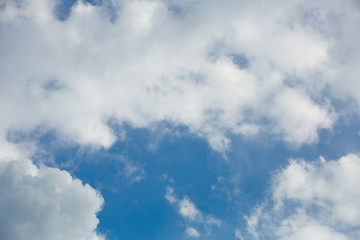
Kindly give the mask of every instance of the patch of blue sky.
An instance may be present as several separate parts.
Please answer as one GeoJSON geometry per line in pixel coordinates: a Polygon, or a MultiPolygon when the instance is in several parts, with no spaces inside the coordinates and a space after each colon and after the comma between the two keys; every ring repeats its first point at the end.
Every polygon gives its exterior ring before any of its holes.
{"type": "Polygon", "coordinates": [[[163,173],[171,176],[176,183],[172,183],[180,194],[188,195],[198,204],[199,208],[208,209],[213,209],[211,201],[204,201],[206,196],[210,194],[210,187],[209,182],[216,182],[216,175],[208,169],[207,164],[209,148],[203,140],[184,138],[174,142],[163,141],[156,154],[146,150],[148,143],[141,143],[143,136],[147,134],[145,130],[134,130],[128,133],[132,141],[119,142],[107,151],[103,150],[83,154],[80,148],[63,149],[55,154],[58,161],[64,166],[69,166],[67,170],[71,171],[73,175],[79,178],[100,190],[105,200],[105,206],[99,216],[100,220],[99,231],[104,232],[109,232],[120,239],[161,239],[167,231],[170,239],[177,239],[172,234],[177,231],[180,240],[184,231],[175,209],[168,204],[164,198],[166,186],[170,184],[162,178],[163,173]],[[123,163],[116,160],[116,156],[124,156],[125,154],[133,163],[140,162],[144,163],[147,176],[144,180],[129,185],[119,174],[123,169],[123,163]],[[70,165],[64,163],[64,161],[70,161],[70,165]],[[75,168],[71,164],[76,164],[75,168]]]}
{"type": "Polygon", "coordinates": [[[240,69],[244,69],[249,67],[249,61],[247,57],[243,54],[239,53],[233,53],[235,54],[231,54],[231,58],[234,64],[240,69]]]}
{"type": "Polygon", "coordinates": [[[215,61],[219,59],[220,57],[225,56],[231,60],[240,70],[245,69],[249,67],[250,65],[250,61],[247,56],[244,53],[232,52],[230,47],[225,44],[222,39],[219,39],[214,42],[212,47],[208,53],[207,57],[209,61],[215,61]]]}
{"type": "Polygon", "coordinates": [[[44,90],[49,91],[55,91],[59,90],[63,87],[62,83],[61,83],[55,78],[51,79],[50,79],[43,84],[43,86],[44,90]]]}
{"type": "Polygon", "coordinates": [[[176,18],[179,19],[183,19],[186,15],[186,10],[185,8],[178,5],[170,5],[168,8],[169,12],[176,18]]]}
{"type": "MultiPolygon", "coordinates": [[[[177,209],[167,202],[165,198],[166,187],[170,186],[174,188],[178,197],[188,196],[198,209],[204,213],[214,216],[223,223],[219,226],[211,226],[212,235],[201,235],[206,239],[234,239],[234,228],[245,227],[243,216],[249,214],[251,210],[266,197],[272,173],[286,164],[289,158],[303,158],[315,161],[321,155],[328,159],[336,159],[340,156],[352,152],[357,152],[359,148],[358,144],[360,124],[355,121],[348,122],[340,121],[331,131],[325,130],[320,132],[319,142],[314,145],[305,145],[299,148],[293,148],[280,141],[274,141],[267,136],[246,139],[242,137],[232,137],[232,149],[227,153],[228,161],[224,160],[219,153],[213,152],[205,141],[186,133],[180,137],[165,135],[158,144],[156,151],[149,149],[149,144],[155,136],[151,131],[144,129],[134,129],[129,126],[125,126],[127,138],[123,141],[118,141],[109,149],[94,150],[72,145],[57,145],[57,139],[54,132],[50,132],[38,138],[39,144],[54,157],[54,164],[69,171],[76,177],[96,188],[100,191],[105,200],[104,208],[99,214],[100,223],[98,227],[99,231],[107,234],[109,239],[184,239],[186,227],[190,225],[177,213],[177,209]],[[126,163],[130,163],[134,166],[144,170],[146,174],[140,181],[130,182],[122,173],[126,167],[126,163]]],[[[26,137],[18,134],[17,142],[26,137]]],[[[203,227],[199,226],[200,231],[206,231],[203,227]]]]}
{"type": "Polygon", "coordinates": [[[69,17],[71,10],[71,9],[73,6],[77,1],[78,0],[64,0],[62,1],[58,1],[54,10],[55,15],[57,16],[59,20],[63,21],[67,19],[69,17]]]}
{"type": "MultiPolygon", "coordinates": [[[[69,17],[71,12],[71,8],[79,1],[77,0],[61,0],[63,1],[58,1],[56,5],[54,10],[54,14],[56,15],[59,20],[64,21],[69,17]]],[[[82,0],[82,2],[97,6],[103,5],[104,3],[108,3],[106,8],[108,12],[110,19],[111,22],[115,21],[116,17],[116,10],[114,6],[112,5],[110,1],[98,0],[82,0]]]]}

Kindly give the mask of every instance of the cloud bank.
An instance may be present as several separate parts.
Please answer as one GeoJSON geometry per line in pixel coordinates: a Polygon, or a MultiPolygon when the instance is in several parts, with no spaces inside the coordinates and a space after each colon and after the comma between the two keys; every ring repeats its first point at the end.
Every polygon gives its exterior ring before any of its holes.
{"type": "MultiPolygon", "coordinates": [[[[30,131],[37,127],[47,130],[55,130],[59,137],[75,143],[108,148],[118,137],[108,123],[128,124],[136,128],[150,128],[165,120],[175,126],[186,126],[191,133],[207,140],[214,150],[225,151],[230,147],[230,135],[253,136],[259,134],[269,134],[294,145],[317,142],[319,129],[332,129],[337,113],[331,103],[332,98],[357,100],[357,94],[347,90],[354,87],[356,69],[351,67],[359,59],[355,51],[352,58],[344,59],[344,54],[354,46],[352,31],[346,27],[357,23],[355,2],[330,1],[314,3],[309,1],[278,1],[272,4],[261,1],[252,3],[229,0],[220,4],[214,1],[105,1],[100,7],[77,1],[66,19],[57,19],[55,2],[46,0],[30,1],[23,0],[2,2],[0,23],[1,27],[1,109],[7,113],[1,120],[1,138],[4,143],[9,130],[30,131]],[[331,95],[319,95],[330,86],[331,95]]],[[[2,155],[12,154],[9,150],[2,155]]]]}

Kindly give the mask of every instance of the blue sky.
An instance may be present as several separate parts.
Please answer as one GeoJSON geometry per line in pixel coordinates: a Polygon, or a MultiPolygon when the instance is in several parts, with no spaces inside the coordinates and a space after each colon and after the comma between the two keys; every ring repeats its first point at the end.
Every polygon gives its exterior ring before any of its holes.
{"type": "Polygon", "coordinates": [[[7,0],[0,3],[0,131],[0,239],[38,239],[120,240],[125,239],[314,239],[347,240],[360,238],[360,192],[357,185],[360,180],[359,127],[359,71],[360,53],[358,46],[360,4],[353,0],[301,1],[253,2],[230,0],[223,1],[169,0],[129,1],[7,0]]]}
{"type": "Polygon", "coordinates": [[[115,143],[109,150],[89,151],[78,146],[68,146],[52,149],[48,147],[49,142],[56,141],[50,137],[42,139],[43,144],[55,158],[55,165],[70,172],[76,177],[100,190],[105,200],[104,208],[99,214],[100,223],[98,227],[99,231],[107,234],[108,239],[182,239],[187,238],[183,231],[186,225],[176,211],[164,198],[166,187],[171,186],[175,188],[179,194],[191,197],[201,210],[215,215],[223,221],[221,226],[212,229],[213,233],[210,239],[234,239],[235,233],[232,229],[245,227],[243,216],[250,214],[252,209],[263,200],[267,198],[267,190],[270,184],[271,175],[282,166],[286,166],[288,158],[304,158],[314,161],[321,155],[329,159],[335,159],[349,152],[356,152],[358,148],[356,143],[359,137],[356,131],[358,127],[355,122],[351,126],[340,124],[334,127],[333,133],[322,133],[318,143],[311,146],[305,146],[295,149],[289,147],[280,142],[269,143],[267,139],[254,139],[250,141],[240,137],[232,139],[233,144],[239,147],[227,153],[229,160],[225,160],[220,154],[211,150],[206,142],[193,137],[189,134],[180,138],[166,135],[158,144],[156,150],[149,149],[155,134],[146,130],[128,128],[127,133],[130,140],[115,143]],[[131,161],[135,165],[141,167],[146,174],[136,172],[133,178],[138,174],[144,178],[138,182],[134,182],[121,174],[125,167],[122,158],[131,161]],[[224,179],[220,183],[219,178],[224,179]],[[212,186],[217,188],[212,190],[212,186]]]}

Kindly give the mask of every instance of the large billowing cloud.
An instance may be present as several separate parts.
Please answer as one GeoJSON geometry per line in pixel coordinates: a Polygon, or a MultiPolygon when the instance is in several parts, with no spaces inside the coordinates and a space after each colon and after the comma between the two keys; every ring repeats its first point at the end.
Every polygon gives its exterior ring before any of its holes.
{"type": "Polygon", "coordinates": [[[338,160],[330,161],[325,161],[322,157],[320,161],[312,162],[307,162],[303,160],[291,160],[288,166],[282,169],[274,176],[271,190],[272,196],[270,201],[266,202],[256,209],[252,215],[247,218],[248,227],[248,231],[253,238],[258,239],[296,239],[300,240],[313,238],[318,239],[347,240],[360,238],[360,190],[358,186],[360,179],[360,157],[357,155],[347,155],[338,160]]]}
{"type": "Polygon", "coordinates": [[[103,202],[101,195],[87,184],[83,185],[81,181],[77,179],[73,179],[68,172],[54,168],[42,167],[38,168],[29,160],[20,160],[10,161],[2,160],[0,164],[0,209],[1,213],[0,218],[0,238],[10,240],[24,240],[28,239],[49,240],[65,240],[69,239],[90,240],[99,240],[104,238],[96,233],[96,229],[98,222],[96,215],[98,211],[102,208],[103,202]]]}
{"type": "MultiPolygon", "coordinates": [[[[29,131],[39,126],[45,130],[54,129],[60,137],[77,143],[108,147],[118,138],[109,126],[109,122],[121,124],[125,122],[134,127],[152,127],[160,122],[167,121],[176,126],[185,126],[194,134],[207,140],[214,149],[224,152],[230,145],[229,135],[251,136],[263,133],[270,134],[291,144],[315,143],[318,137],[318,130],[331,128],[337,116],[329,100],[335,96],[342,99],[357,98],[356,90],[349,95],[345,88],[359,89],[351,83],[356,80],[356,68],[359,57],[356,51],[351,53],[352,58],[344,59],[350,48],[356,45],[350,26],[358,26],[356,2],[331,0],[325,3],[306,1],[249,2],[229,0],[225,2],[209,1],[106,1],[99,7],[79,2],[72,7],[69,17],[61,22],[56,16],[56,3],[47,0],[29,1],[22,0],[2,2],[0,22],[1,50],[1,110],[6,113],[1,120],[0,129],[2,142],[6,142],[5,138],[9,130],[29,131]],[[330,86],[332,94],[319,97],[330,86]],[[340,79],[346,82],[341,88],[337,88],[340,79]]],[[[3,156],[13,151],[3,151],[3,156]]]]}

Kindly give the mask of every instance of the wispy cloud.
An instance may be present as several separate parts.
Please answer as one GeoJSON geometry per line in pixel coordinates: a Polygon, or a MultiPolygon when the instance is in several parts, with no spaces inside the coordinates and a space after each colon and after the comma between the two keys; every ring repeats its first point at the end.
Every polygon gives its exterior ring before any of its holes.
{"type": "Polygon", "coordinates": [[[186,230],[186,232],[189,237],[198,238],[199,238],[201,234],[194,228],[192,227],[188,227],[186,230]]]}
{"type": "Polygon", "coordinates": [[[135,164],[135,163],[129,160],[128,158],[124,157],[118,157],[117,160],[118,160],[123,164],[123,168],[122,169],[118,171],[118,175],[116,176],[121,176],[125,178],[128,183],[131,184],[139,182],[146,178],[146,173],[143,167],[135,164]]]}
{"type": "MultiPolygon", "coordinates": [[[[190,198],[186,196],[179,198],[175,195],[173,187],[167,187],[166,190],[165,199],[171,204],[175,207],[181,217],[189,223],[187,224],[196,224],[202,227],[219,226],[221,225],[221,221],[213,216],[205,214],[200,210],[196,206],[190,199],[190,198]]],[[[192,237],[200,237],[200,232],[192,227],[188,227],[186,231],[187,234],[192,237]]]]}

